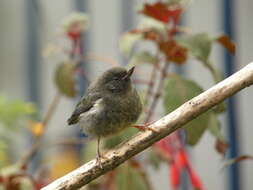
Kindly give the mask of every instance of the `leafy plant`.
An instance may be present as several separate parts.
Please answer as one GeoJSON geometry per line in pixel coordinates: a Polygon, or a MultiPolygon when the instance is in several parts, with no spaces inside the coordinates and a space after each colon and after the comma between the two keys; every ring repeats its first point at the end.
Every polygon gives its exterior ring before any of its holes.
{"type": "Polygon", "coordinates": [[[35,113],[36,111],[35,105],[31,103],[29,103],[19,100],[11,100],[6,97],[7,96],[0,95],[0,127],[4,127],[10,129],[8,130],[14,129],[18,129],[19,125],[20,127],[20,122],[28,116],[35,113]]]}
{"type": "MultiPolygon", "coordinates": [[[[182,1],[160,1],[149,4],[145,3],[143,9],[139,11],[144,17],[136,28],[124,34],[120,41],[120,46],[123,54],[129,59],[130,63],[137,65],[145,65],[153,67],[150,80],[144,84],[149,84],[147,91],[145,104],[147,112],[145,122],[149,122],[152,117],[158,101],[162,99],[165,113],[169,113],[193,97],[203,92],[203,88],[195,81],[186,78],[175,74],[168,73],[169,65],[174,64],[180,65],[189,64],[188,60],[191,58],[198,60],[211,74],[215,83],[222,81],[222,73],[210,62],[210,55],[212,51],[212,47],[214,43],[219,43],[231,53],[235,53],[235,47],[233,43],[225,34],[218,37],[212,37],[207,33],[194,33],[185,32],[184,28],[180,26],[179,22],[183,9],[182,1]],[[142,45],[148,42],[152,43],[153,48],[147,50],[142,45]],[[157,87],[153,84],[156,80],[157,87]],[[152,52],[156,50],[155,54],[152,52]]],[[[185,125],[185,130],[178,132],[164,139],[155,146],[164,159],[168,161],[170,169],[172,187],[178,188],[180,183],[180,173],[182,172],[180,168],[184,167],[188,168],[187,172],[194,188],[203,189],[200,181],[195,173],[192,169],[188,160],[186,151],[184,149],[184,138],[179,134],[185,133],[186,139],[185,143],[192,145],[196,145],[200,140],[207,128],[216,139],[216,148],[218,152],[224,154],[228,146],[224,137],[222,136],[218,119],[218,115],[225,111],[225,105],[222,103],[212,110],[202,115],[185,125]],[[179,162],[182,160],[187,160],[187,164],[179,162]]]]}
{"type": "MultiPolygon", "coordinates": [[[[137,27],[124,33],[119,41],[119,47],[123,55],[128,59],[129,65],[152,67],[149,80],[141,76],[134,81],[139,85],[144,85],[146,91],[143,94],[144,113],[140,122],[147,123],[153,121],[158,102],[162,100],[164,114],[168,114],[193,97],[203,92],[204,88],[199,85],[197,81],[169,72],[170,65],[174,64],[182,66],[190,64],[189,59],[194,59],[204,66],[212,76],[215,84],[222,79],[222,74],[212,63],[210,57],[214,43],[220,44],[231,53],[235,54],[235,46],[228,36],[222,35],[213,37],[206,33],[194,33],[186,32],[184,27],[180,26],[180,19],[184,8],[182,0],[169,0],[146,3],[139,12],[143,17],[137,27]]],[[[0,189],[8,190],[39,189],[49,181],[49,171],[37,178],[31,177],[27,171],[27,167],[32,157],[38,150],[44,142],[42,138],[54,113],[62,95],[73,99],[82,94],[80,83],[80,79],[88,83],[88,79],[83,66],[84,60],[89,58],[101,60],[108,63],[108,59],[101,59],[97,56],[90,56],[82,48],[83,35],[89,24],[89,17],[83,13],[73,13],[66,18],[63,23],[63,33],[70,43],[70,47],[51,46],[47,49],[46,54],[60,53],[64,58],[57,65],[54,74],[54,81],[57,89],[57,93],[42,120],[35,120],[28,123],[29,116],[39,114],[33,104],[17,100],[8,100],[5,96],[0,96],[0,130],[17,130],[21,124],[28,127],[33,135],[34,142],[27,154],[15,164],[10,167],[6,167],[9,163],[6,147],[8,143],[0,133],[0,189]]],[[[223,102],[212,110],[195,119],[186,125],[184,130],[177,131],[154,145],[144,159],[132,158],[124,164],[88,185],[86,189],[106,189],[110,190],[125,189],[143,189],[152,190],[153,188],[148,178],[145,164],[149,164],[158,169],[162,161],[169,165],[170,183],[174,189],[178,189],[182,181],[180,176],[184,171],[188,173],[189,180],[194,189],[204,189],[201,180],[195,172],[185,149],[186,144],[194,146],[198,143],[205,132],[209,131],[216,139],[216,150],[223,155],[229,147],[221,132],[221,127],[218,116],[226,110],[223,102]]],[[[121,143],[136,133],[136,129],[130,128],[118,135],[103,140],[104,149],[109,149],[121,143]]],[[[88,161],[96,156],[95,141],[88,141],[82,150],[83,160],[88,161]]],[[[83,143],[76,139],[69,142],[65,139],[60,145],[79,145],[83,143]]],[[[231,161],[231,163],[253,157],[245,156],[231,161]]],[[[57,171],[59,176],[65,174],[57,171]]]]}

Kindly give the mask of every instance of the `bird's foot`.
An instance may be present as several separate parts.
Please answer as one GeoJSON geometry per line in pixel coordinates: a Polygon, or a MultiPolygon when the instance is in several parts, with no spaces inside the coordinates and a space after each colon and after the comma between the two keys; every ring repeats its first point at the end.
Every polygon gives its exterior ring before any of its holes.
{"type": "Polygon", "coordinates": [[[142,124],[134,125],[133,127],[138,129],[142,131],[151,130],[149,131],[156,132],[157,134],[158,131],[154,129],[149,127],[150,124],[153,124],[151,123],[145,123],[147,124],[142,124]]]}
{"type": "Polygon", "coordinates": [[[101,159],[106,159],[108,158],[102,155],[97,155],[96,158],[96,164],[98,164],[101,169],[103,169],[101,161],[101,159]]]}

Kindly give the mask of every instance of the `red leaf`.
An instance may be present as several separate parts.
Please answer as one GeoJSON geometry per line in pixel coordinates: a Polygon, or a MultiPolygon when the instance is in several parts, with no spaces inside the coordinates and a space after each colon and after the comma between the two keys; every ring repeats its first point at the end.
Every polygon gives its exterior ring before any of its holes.
{"type": "Polygon", "coordinates": [[[44,182],[41,183],[39,182],[35,184],[35,190],[41,190],[45,185],[46,187],[47,183],[42,183],[44,182]]]}
{"type": "Polygon", "coordinates": [[[169,22],[170,15],[167,4],[160,2],[156,2],[156,3],[149,5],[151,4],[146,4],[144,5],[144,9],[140,12],[142,13],[153,18],[161,21],[167,23],[169,22]]]}
{"type": "Polygon", "coordinates": [[[20,186],[20,182],[18,178],[21,177],[17,174],[13,174],[15,175],[11,175],[7,177],[6,178],[6,185],[5,183],[6,187],[6,190],[19,190],[20,186]]]}
{"type": "Polygon", "coordinates": [[[146,4],[144,5],[144,9],[140,12],[155,19],[161,21],[165,23],[167,23],[171,20],[172,20],[174,24],[178,24],[179,20],[180,17],[182,12],[182,8],[179,6],[169,6],[168,4],[161,2],[157,2],[153,4],[146,4]]]}
{"type": "Polygon", "coordinates": [[[224,141],[223,141],[219,139],[217,139],[215,144],[215,148],[217,152],[223,155],[224,155],[227,150],[229,146],[229,144],[224,141]]]}
{"type": "Polygon", "coordinates": [[[157,43],[160,39],[160,38],[159,34],[154,31],[146,31],[148,32],[144,32],[144,38],[148,40],[157,41],[157,43]]]}
{"type": "Polygon", "coordinates": [[[71,40],[75,41],[79,39],[81,35],[82,34],[78,31],[69,31],[67,34],[67,35],[71,40]]]}
{"type": "Polygon", "coordinates": [[[181,46],[174,41],[167,41],[165,42],[161,42],[159,45],[160,50],[165,54],[168,61],[171,61],[178,64],[184,64],[187,58],[187,52],[188,52],[186,48],[181,46]]]}
{"type": "Polygon", "coordinates": [[[170,16],[172,20],[175,25],[179,23],[179,20],[182,13],[182,8],[178,6],[179,7],[174,7],[170,9],[169,10],[170,16]]]}
{"type": "Polygon", "coordinates": [[[235,45],[227,35],[223,35],[219,37],[215,40],[218,42],[225,48],[233,55],[235,55],[236,47],[235,45]]]}
{"type": "Polygon", "coordinates": [[[242,155],[233,159],[231,159],[225,162],[224,166],[222,167],[224,168],[228,166],[236,163],[241,161],[248,160],[253,160],[253,156],[249,155],[242,155]]]}
{"type": "Polygon", "coordinates": [[[137,169],[140,168],[141,168],[141,164],[136,160],[131,159],[130,162],[130,163],[132,167],[137,169]]]}
{"type": "Polygon", "coordinates": [[[4,182],[4,177],[2,176],[0,176],[0,184],[4,182]]]}
{"type": "Polygon", "coordinates": [[[235,162],[239,162],[245,160],[250,160],[248,159],[253,160],[253,156],[249,155],[242,155],[238,157],[235,159],[235,162]]]}
{"type": "Polygon", "coordinates": [[[170,167],[170,181],[173,188],[176,189],[179,187],[180,181],[180,172],[175,162],[171,164],[170,167]]]}

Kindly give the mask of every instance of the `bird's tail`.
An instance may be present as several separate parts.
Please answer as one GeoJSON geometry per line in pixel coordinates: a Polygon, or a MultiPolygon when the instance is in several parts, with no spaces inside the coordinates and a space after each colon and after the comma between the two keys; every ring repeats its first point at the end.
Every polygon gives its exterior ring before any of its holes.
{"type": "Polygon", "coordinates": [[[77,123],[78,121],[78,119],[79,117],[75,115],[72,115],[67,121],[68,125],[72,125],[77,123]]]}

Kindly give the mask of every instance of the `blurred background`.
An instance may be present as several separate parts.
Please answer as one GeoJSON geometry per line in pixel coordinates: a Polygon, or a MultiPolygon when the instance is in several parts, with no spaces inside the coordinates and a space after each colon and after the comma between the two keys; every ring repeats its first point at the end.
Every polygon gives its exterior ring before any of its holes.
{"type": "MultiPolygon", "coordinates": [[[[108,0],[104,1],[96,0],[56,0],[52,1],[48,0],[0,0],[0,93],[10,97],[35,102],[43,115],[56,93],[56,89],[52,80],[56,63],[62,61],[62,56],[54,56],[51,60],[42,56],[43,49],[51,42],[62,44],[67,43],[60,36],[60,25],[64,17],[75,11],[83,11],[89,15],[90,19],[89,28],[85,35],[84,49],[97,55],[109,57],[124,64],[126,64],[119,51],[118,41],[122,33],[135,27],[138,22],[139,16],[136,10],[146,1],[136,0],[108,0]]],[[[182,24],[194,32],[207,32],[211,35],[226,33],[235,41],[237,48],[236,57],[231,57],[220,47],[215,48],[211,57],[213,61],[227,76],[252,61],[253,26],[251,21],[253,4],[252,0],[237,1],[233,0],[193,0],[188,4],[183,16],[182,24]]],[[[223,158],[214,151],[214,139],[206,132],[200,142],[193,148],[189,149],[189,153],[196,171],[201,178],[206,189],[245,190],[252,188],[253,165],[251,161],[245,161],[221,171],[223,158]]],[[[228,102],[228,110],[222,117],[222,127],[229,141],[231,148],[228,156],[235,157],[241,154],[253,155],[252,125],[253,121],[252,113],[253,103],[253,89],[249,88],[238,93],[233,99],[228,102]]],[[[78,132],[67,126],[66,120],[70,115],[76,102],[71,99],[63,98],[60,103],[47,131],[48,140],[68,137],[78,132]]],[[[201,79],[201,84],[206,87],[211,87],[213,83],[210,76],[205,73],[200,65],[193,62],[184,66],[184,68],[172,68],[196,80],[201,79]]],[[[170,189],[166,165],[157,173],[149,170],[152,182],[157,190],[170,189]]],[[[89,61],[84,65],[90,79],[97,76],[111,66],[98,61],[89,61]]],[[[29,144],[29,135],[27,138],[17,139],[13,143],[23,145],[17,148],[17,152],[21,153],[29,144]]],[[[47,150],[47,154],[55,152],[54,148],[47,150]]]]}

